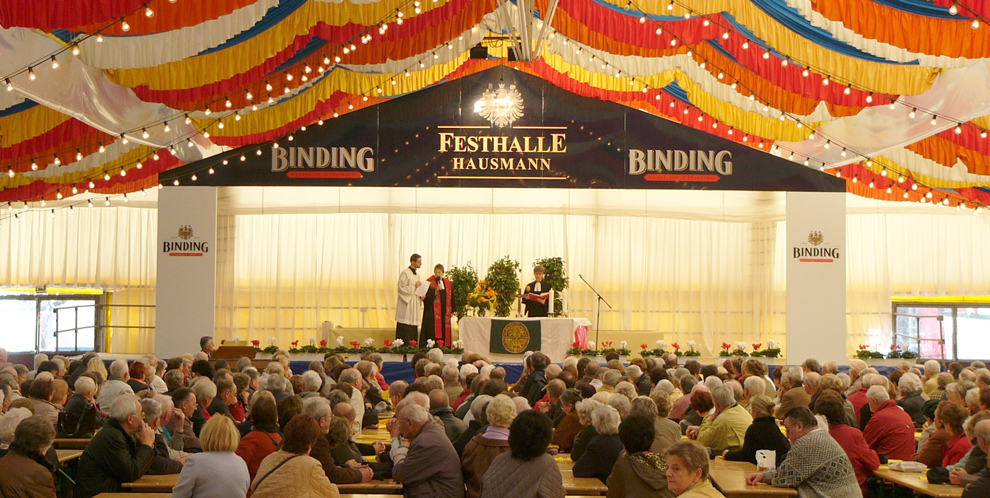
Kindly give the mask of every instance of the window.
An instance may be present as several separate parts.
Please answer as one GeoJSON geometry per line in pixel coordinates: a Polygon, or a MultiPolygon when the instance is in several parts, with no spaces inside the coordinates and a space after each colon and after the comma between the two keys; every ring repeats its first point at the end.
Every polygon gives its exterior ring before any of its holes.
{"type": "Polygon", "coordinates": [[[61,352],[92,351],[96,349],[99,311],[102,297],[101,293],[76,293],[19,291],[15,290],[0,290],[0,314],[3,318],[3,324],[0,328],[0,342],[10,352],[61,352]]]}
{"type": "Polygon", "coordinates": [[[897,344],[904,349],[919,351],[921,358],[928,358],[958,360],[990,359],[990,300],[982,301],[978,299],[960,298],[944,298],[928,302],[918,301],[895,300],[893,304],[893,327],[897,344]]]}

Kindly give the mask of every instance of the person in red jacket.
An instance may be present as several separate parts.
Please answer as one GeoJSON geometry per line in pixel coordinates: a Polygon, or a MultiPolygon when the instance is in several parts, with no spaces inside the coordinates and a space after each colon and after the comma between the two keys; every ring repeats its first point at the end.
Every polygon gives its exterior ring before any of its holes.
{"type": "Polygon", "coordinates": [[[887,389],[882,386],[872,386],[867,393],[867,398],[873,415],[863,434],[870,447],[879,454],[886,454],[890,459],[909,460],[915,451],[914,423],[910,415],[897,405],[896,401],[890,399],[887,389]]]}
{"type": "Polygon", "coordinates": [[[846,418],[844,408],[844,402],[840,395],[834,391],[828,390],[822,393],[816,401],[814,408],[815,413],[824,416],[829,424],[828,430],[833,439],[839,444],[846,453],[851,463],[864,497],[870,496],[866,482],[873,472],[879,468],[880,463],[878,455],[867,443],[862,433],[859,429],[846,425],[846,418]]]}
{"type": "Polygon", "coordinates": [[[938,415],[941,419],[945,429],[949,434],[950,438],[943,449],[941,467],[945,467],[957,463],[972,447],[971,442],[967,439],[963,429],[963,425],[968,415],[966,408],[958,404],[947,402],[943,402],[946,406],[940,406],[938,415]]]}

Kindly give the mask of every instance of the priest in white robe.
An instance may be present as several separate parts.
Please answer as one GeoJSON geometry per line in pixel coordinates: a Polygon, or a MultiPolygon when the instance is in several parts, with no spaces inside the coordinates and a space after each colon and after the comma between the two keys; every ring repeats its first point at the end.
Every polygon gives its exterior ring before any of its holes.
{"type": "Polygon", "coordinates": [[[422,283],[416,271],[421,267],[422,259],[419,254],[413,254],[410,258],[410,265],[400,273],[398,281],[398,297],[396,307],[396,339],[402,339],[406,345],[417,339],[419,326],[422,318],[421,299],[415,292],[422,283]]]}

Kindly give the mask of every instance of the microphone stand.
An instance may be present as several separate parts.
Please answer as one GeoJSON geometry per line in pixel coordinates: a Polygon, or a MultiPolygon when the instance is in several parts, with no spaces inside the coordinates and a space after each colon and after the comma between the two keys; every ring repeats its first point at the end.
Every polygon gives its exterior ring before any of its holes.
{"type": "Polygon", "coordinates": [[[596,322],[596,347],[598,347],[599,341],[599,330],[600,320],[601,304],[603,303],[611,309],[613,309],[611,305],[605,299],[587,280],[586,281],[580,273],[579,277],[596,295],[598,300],[596,322]]]}

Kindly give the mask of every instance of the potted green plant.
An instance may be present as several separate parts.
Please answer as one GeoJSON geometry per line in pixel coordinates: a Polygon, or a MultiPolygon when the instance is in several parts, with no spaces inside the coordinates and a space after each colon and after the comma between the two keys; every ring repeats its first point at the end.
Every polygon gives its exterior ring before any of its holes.
{"type": "Polygon", "coordinates": [[[504,256],[489,267],[485,280],[488,286],[495,290],[496,296],[494,310],[497,317],[506,317],[510,315],[514,297],[518,292],[520,284],[519,279],[519,273],[520,265],[518,261],[512,260],[507,256],[504,256]]]}

